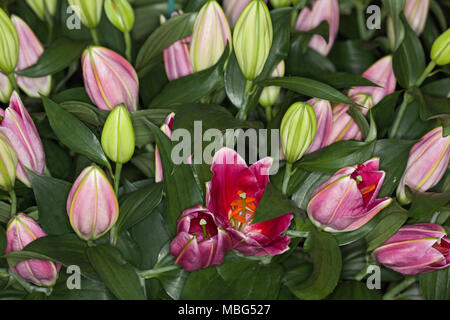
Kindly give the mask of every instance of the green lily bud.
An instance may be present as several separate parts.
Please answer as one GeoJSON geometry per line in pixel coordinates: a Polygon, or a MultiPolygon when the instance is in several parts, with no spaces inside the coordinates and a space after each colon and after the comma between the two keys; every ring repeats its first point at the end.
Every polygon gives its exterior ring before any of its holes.
{"type": "Polygon", "coordinates": [[[0,8],[0,70],[6,75],[11,74],[16,68],[18,60],[19,52],[19,45],[17,32],[12,22],[6,13],[0,8]]]}
{"type": "Polygon", "coordinates": [[[129,112],[125,105],[121,104],[111,111],[105,123],[102,134],[101,140],[102,146],[108,158],[117,163],[123,164],[128,162],[133,156],[135,149],[135,136],[133,127],[129,112]]]}
{"type": "Polygon", "coordinates": [[[431,58],[435,64],[442,66],[450,63],[450,29],[449,29],[436,39],[432,47],[431,54],[431,58]]]}
{"type": "Polygon", "coordinates": [[[101,20],[103,4],[103,0],[68,0],[69,4],[73,7],[75,12],[79,17],[81,21],[87,28],[92,29],[96,28],[100,21],[101,20]]]}
{"type": "Polygon", "coordinates": [[[250,81],[254,80],[262,72],[271,48],[273,39],[273,30],[271,18],[266,4],[261,0],[254,0],[249,3],[240,16],[235,26],[233,37],[233,43],[237,60],[244,75],[250,81]]]}
{"type": "Polygon", "coordinates": [[[108,18],[111,23],[118,29],[122,32],[130,32],[134,26],[135,18],[134,12],[132,7],[128,1],[129,0],[105,0],[105,11],[108,18]]]}
{"type": "Polygon", "coordinates": [[[46,7],[48,11],[51,16],[55,16],[58,1],[56,0],[26,0],[26,2],[31,9],[33,10],[40,20],[45,21],[45,9],[46,7]]]}
{"type": "Polygon", "coordinates": [[[13,190],[15,182],[16,176],[16,171],[18,164],[18,160],[17,155],[15,151],[11,145],[10,140],[0,131],[0,188],[9,192],[9,191],[13,190]]]}
{"type": "Polygon", "coordinates": [[[278,8],[290,6],[291,2],[291,0],[270,0],[270,2],[274,8],[278,8]]]}
{"type": "Polygon", "coordinates": [[[306,103],[298,102],[292,105],[288,110],[282,120],[281,127],[281,142],[286,161],[289,163],[293,163],[301,159],[301,158],[311,145],[315,137],[317,130],[317,124],[315,112],[312,106],[306,103]]]}
{"type": "MultiPolygon", "coordinates": [[[[270,107],[276,102],[279,96],[281,88],[276,86],[271,86],[263,89],[263,90],[260,97],[259,102],[264,108],[270,107]]],[[[273,71],[272,76],[274,78],[283,77],[285,73],[285,64],[284,60],[282,60],[273,71]]]]}

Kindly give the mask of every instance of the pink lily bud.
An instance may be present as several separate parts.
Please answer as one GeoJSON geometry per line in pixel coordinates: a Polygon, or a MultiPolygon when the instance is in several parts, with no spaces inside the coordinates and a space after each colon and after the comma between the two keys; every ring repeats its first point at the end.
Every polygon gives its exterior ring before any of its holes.
{"type": "Polygon", "coordinates": [[[232,248],[232,242],[228,232],[221,228],[218,223],[215,216],[204,207],[198,205],[190,209],[184,211],[178,221],[177,230],[177,235],[170,244],[170,252],[175,258],[175,263],[182,266],[186,270],[191,272],[199,269],[222,264],[225,254],[232,248]]]}
{"type": "Polygon", "coordinates": [[[19,95],[14,91],[11,96],[9,107],[5,111],[4,117],[0,125],[0,129],[8,138],[12,143],[12,145],[17,154],[18,159],[17,174],[18,179],[26,185],[30,187],[31,185],[29,178],[24,168],[27,168],[39,174],[43,174],[46,166],[46,161],[45,154],[41,140],[35,125],[28,112],[22,102],[19,95]]]}
{"type": "MultiPolygon", "coordinates": [[[[189,48],[190,41],[190,37],[187,37],[176,42],[166,49],[164,51],[164,61],[166,73],[169,80],[172,81],[177,79],[188,75],[194,73],[190,61],[189,54],[190,46],[189,48]]],[[[164,23],[166,20],[162,14],[161,19],[161,23],[164,23]]],[[[172,17],[178,15],[175,11],[172,15],[172,17]]]]}
{"type": "Polygon", "coordinates": [[[213,213],[230,235],[233,243],[233,249],[247,256],[281,255],[289,249],[290,237],[284,234],[289,227],[293,218],[292,213],[287,213],[279,217],[261,222],[253,223],[255,213],[269,182],[269,171],[274,159],[266,157],[248,167],[243,158],[233,150],[228,148],[222,148],[215,155],[212,162],[211,170],[213,174],[212,180],[207,183],[206,203],[208,210],[213,213]]]}
{"type": "Polygon", "coordinates": [[[328,101],[314,98],[306,102],[311,105],[314,109],[316,115],[317,123],[317,131],[314,139],[310,147],[305,154],[308,154],[327,146],[329,135],[331,131],[332,123],[332,110],[330,102],[328,101]]]}
{"type": "Polygon", "coordinates": [[[412,29],[419,35],[423,32],[426,22],[429,10],[430,0],[406,0],[404,11],[406,17],[412,29]]]}
{"type": "Polygon", "coordinates": [[[310,41],[309,46],[326,57],[332,48],[337,36],[339,28],[339,18],[340,16],[338,0],[318,0],[313,3],[312,10],[306,7],[302,9],[297,19],[295,29],[299,31],[309,31],[319,26],[323,21],[327,21],[329,24],[329,38],[327,42],[321,35],[313,35],[310,41]]]}
{"type": "MultiPolygon", "coordinates": [[[[44,230],[32,219],[22,212],[9,221],[7,228],[7,243],[6,254],[15,251],[20,251],[30,243],[39,238],[47,236],[44,230]]],[[[11,269],[24,279],[31,282],[36,285],[49,287],[54,285],[58,277],[61,265],[51,261],[43,260],[32,259],[20,262],[14,266],[10,265],[11,269]]]]}
{"type": "MultiPolygon", "coordinates": [[[[17,31],[19,43],[19,55],[16,70],[22,70],[27,68],[36,63],[44,51],[44,47],[29,26],[20,18],[13,15],[11,19],[17,31]]],[[[29,96],[39,98],[41,94],[46,96],[50,95],[52,78],[49,76],[38,78],[29,78],[21,76],[16,76],[19,87],[29,96]]]]}
{"type": "Polygon", "coordinates": [[[120,55],[109,49],[97,46],[91,46],[85,50],[82,56],[82,65],[85,89],[90,98],[98,108],[105,110],[111,110],[120,104],[124,104],[130,112],[136,111],[138,106],[139,81],[136,72],[129,62],[120,55]]]}
{"type": "Polygon", "coordinates": [[[0,102],[5,103],[6,103],[9,101],[13,88],[7,76],[0,72],[0,102]]]}
{"type": "Polygon", "coordinates": [[[397,197],[402,204],[408,204],[409,200],[406,195],[404,186],[408,186],[412,189],[419,192],[424,192],[434,187],[441,180],[449,166],[450,160],[450,136],[443,137],[443,127],[438,127],[428,133],[411,149],[406,169],[397,189],[397,197]]]}
{"type": "Polygon", "coordinates": [[[190,60],[194,71],[198,72],[213,66],[220,58],[225,50],[228,42],[231,47],[231,31],[226,17],[220,5],[214,0],[208,0],[201,9],[198,14],[194,24],[190,50],[190,60]]]}
{"type": "Polygon", "coordinates": [[[308,205],[307,211],[310,219],[316,226],[323,229],[328,232],[344,232],[356,230],[364,225],[368,222],[377,214],[391,203],[392,199],[389,196],[381,199],[376,198],[384,181],[385,175],[385,171],[379,171],[379,158],[374,158],[361,165],[356,165],[352,167],[346,167],[336,172],[328,181],[323,184],[314,192],[308,205]]]}
{"type": "MultiPolygon", "coordinates": [[[[328,139],[327,146],[335,142],[343,140],[362,140],[362,135],[360,130],[358,126],[354,121],[352,117],[347,113],[351,106],[344,104],[340,104],[333,108],[332,124],[328,139]]],[[[364,94],[358,94],[351,97],[351,100],[363,106],[360,110],[363,114],[367,114],[368,110],[373,107],[373,101],[370,95],[364,94]]]]}
{"type": "Polygon", "coordinates": [[[397,272],[407,275],[413,275],[421,273],[426,273],[445,268],[450,265],[450,239],[446,237],[447,233],[443,227],[435,224],[417,224],[403,227],[381,246],[373,252],[375,259],[380,263],[397,272]]]}
{"type": "Polygon", "coordinates": [[[70,192],[67,202],[67,210],[72,227],[79,237],[85,240],[95,240],[101,237],[112,228],[118,219],[119,209],[117,198],[112,187],[103,170],[94,165],[83,170],[75,182],[70,192]]]}
{"type": "MultiPolygon", "coordinates": [[[[158,183],[163,181],[163,173],[161,160],[158,148],[156,145],[155,150],[155,182],[158,183]]],[[[161,127],[161,131],[170,139],[172,138],[172,132],[175,114],[175,113],[171,112],[166,118],[164,123],[161,127]]]]}
{"type": "Polygon", "coordinates": [[[371,96],[373,101],[373,105],[377,104],[385,97],[395,91],[397,81],[394,74],[392,62],[392,57],[393,56],[389,55],[382,58],[376,62],[363,73],[361,76],[380,86],[376,87],[371,86],[367,87],[361,86],[352,88],[349,92],[348,96],[353,96],[362,93],[367,94],[371,96]]]}
{"type": "MultiPolygon", "coordinates": [[[[239,17],[245,8],[251,1],[252,0],[224,0],[223,3],[223,8],[226,16],[230,25],[230,27],[234,27],[239,17]]],[[[267,4],[267,0],[263,1],[267,4]]]]}

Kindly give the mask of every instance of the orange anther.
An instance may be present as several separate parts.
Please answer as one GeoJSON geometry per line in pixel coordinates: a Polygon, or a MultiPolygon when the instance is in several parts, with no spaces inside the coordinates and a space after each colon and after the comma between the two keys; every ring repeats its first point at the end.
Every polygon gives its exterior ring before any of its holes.
{"type": "Polygon", "coordinates": [[[361,194],[364,195],[365,195],[373,191],[374,189],[375,191],[376,185],[369,185],[365,187],[360,190],[361,194]]]}

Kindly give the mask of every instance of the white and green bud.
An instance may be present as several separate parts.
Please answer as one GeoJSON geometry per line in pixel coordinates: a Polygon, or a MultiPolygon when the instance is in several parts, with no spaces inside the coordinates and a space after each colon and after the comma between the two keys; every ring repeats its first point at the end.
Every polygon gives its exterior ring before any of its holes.
{"type": "MultiPolygon", "coordinates": [[[[267,108],[272,106],[277,100],[279,96],[281,88],[277,86],[269,86],[271,87],[266,87],[264,88],[260,97],[259,102],[263,107],[267,108]]],[[[285,63],[283,59],[277,66],[274,70],[271,77],[276,78],[283,77],[285,73],[285,63]]]]}
{"type": "Polygon", "coordinates": [[[135,18],[134,12],[132,7],[128,1],[129,0],[105,0],[105,12],[110,22],[118,29],[122,32],[130,32],[134,26],[135,18]]]}
{"type": "Polygon", "coordinates": [[[105,123],[102,134],[101,140],[102,146],[108,158],[117,163],[123,164],[128,162],[133,156],[135,149],[135,135],[129,111],[128,110],[125,105],[121,104],[111,111],[105,123]]]}
{"type": "Polygon", "coordinates": [[[56,12],[58,1],[59,0],[25,0],[28,5],[34,12],[38,17],[40,20],[45,21],[45,9],[47,9],[48,13],[52,16],[54,16],[56,12]]]}
{"type": "Polygon", "coordinates": [[[87,28],[92,29],[96,28],[101,20],[103,5],[103,0],[68,0],[68,2],[73,8],[75,12],[79,17],[81,21],[87,28]]]}
{"type": "Polygon", "coordinates": [[[247,80],[253,81],[262,71],[266,62],[272,45],[273,37],[273,27],[269,11],[267,5],[261,0],[254,0],[247,5],[236,23],[233,35],[233,43],[237,60],[242,71],[247,80]]]}
{"type": "Polygon", "coordinates": [[[18,62],[19,52],[19,46],[18,35],[15,27],[11,20],[5,12],[0,7],[0,71],[6,75],[10,75],[16,68],[18,62]]]}
{"type": "Polygon", "coordinates": [[[13,190],[14,188],[16,177],[16,171],[18,164],[18,160],[17,155],[11,144],[10,140],[6,137],[7,136],[0,131],[0,188],[4,190],[9,192],[13,190]]]}
{"type": "Polygon", "coordinates": [[[440,66],[446,65],[450,63],[450,29],[447,29],[443,34],[436,39],[432,47],[431,54],[431,58],[433,62],[440,66]]]}
{"type": "Polygon", "coordinates": [[[297,102],[290,107],[282,119],[281,128],[281,141],[283,152],[288,163],[294,163],[302,158],[302,157],[311,145],[315,137],[317,130],[317,124],[315,112],[312,106],[306,103],[301,102],[297,102]]]}

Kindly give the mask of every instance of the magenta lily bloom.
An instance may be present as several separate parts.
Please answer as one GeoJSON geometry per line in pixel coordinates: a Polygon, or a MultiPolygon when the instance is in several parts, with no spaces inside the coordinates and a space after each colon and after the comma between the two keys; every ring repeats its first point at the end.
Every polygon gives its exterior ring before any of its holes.
{"type": "MultiPolygon", "coordinates": [[[[30,243],[39,238],[47,236],[44,230],[32,219],[22,212],[9,221],[7,228],[7,243],[6,254],[15,251],[20,251],[30,243]]],[[[43,260],[32,259],[20,262],[14,266],[10,265],[11,268],[21,277],[26,280],[31,282],[36,285],[49,287],[54,285],[58,277],[61,266],[58,264],[51,261],[43,260]]]]}
{"type": "Polygon", "coordinates": [[[127,60],[118,54],[111,50],[103,47],[95,46],[91,46],[85,50],[82,56],[82,63],[84,83],[87,94],[97,107],[104,110],[111,110],[121,104],[125,104],[130,112],[136,111],[138,106],[139,81],[135,70],[127,60]]]}
{"type": "Polygon", "coordinates": [[[381,246],[374,251],[373,254],[376,260],[387,267],[405,275],[413,275],[421,273],[426,273],[441,269],[447,268],[450,264],[450,239],[446,237],[447,233],[443,227],[435,224],[417,224],[403,227],[381,246]]]}
{"type": "Polygon", "coordinates": [[[411,149],[406,169],[397,189],[397,197],[402,204],[407,204],[409,201],[405,192],[405,186],[408,186],[412,189],[419,192],[424,192],[434,187],[441,180],[449,166],[450,160],[450,136],[443,137],[443,127],[437,127],[428,133],[411,149]]]}
{"type": "MultiPolygon", "coordinates": [[[[193,69],[190,62],[189,51],[190,53],[190,37],[187,37],[176,42],[166,49],[164,51],[164,61],[166,73],[169,80],[172,81],[177,79],[188,75],[193,73],[193,69]]],[[[164,16],[161,16],[161,23],[164,23],[166,20],[164,16]]],[[[172,17],[178,15],[175,11],[172,15],[172,17]]]]}
{"type": "MultiPolygon", "coordinates": [[[[13,15],[11,19],[17,31],[19,43],[19,55],[16,70],[22,70],[27,68],[36,63],[44,51],[44,47],[29,26],[20,18],[13,15]]],[[[29,78],[21,76],[16,76],[17,82],[19,86],[28,96],[40,98],[40,94],[47,96],[50,95],[52,78],[49,76],[38,78],[29,78]]]]}
{"type": "Polygon", "coordinates": [[[46,163],[45,155],[42,143],[35,125],[17,93],[13,92],[11,96],[9,107],[5,111],[4,117],[0,125],[0,129],[8,138],[12,143],[12,145],[17,154],[19,162],[17,168],[17,175],[18,179],[28,186],[31,186],[28,176],[24,168],[27,168],[39,174],[44,174],[46,163]]]}
{"type": "Polygon", "coordinates": [[[175,258],[175,263],[182,266],[186,270],[191,272],[199,269],[222,264],[226,253],[232,248],[232,242],[228,232],[221,228],[219,226],[214,215],[202,206],[199,205],[184,211],[178,221],[177,228],[177,235],[170,244],[170,252],[175,258]]]}
{"type": "MultiPolygon", "coordinates": [[[[163,176],[163,172],[160,154],[159,153],[158,146],[156,146],[155,149],[155,182],[158,183],[163,181],[164,180],[163,176]]],[[[172,132],[175,114],[173,112],[169,114],[165,120],[164,124],[160,128],[163,133],[170,139],[172,138],[172,132]]]]}
{"type": "Polygon", "coordinates": [[[329,136],[331,131],[332,123],[332,110],[330,102],[328,101],[314,98],[306,102],[311,105],[314,109],[316,115],[317,123],[317,131],[314,139],[310,147],[305,154],[311,153],[327,146],[329,136]]]}
{"type": "Polygon", "coordinates": [[[364,225],[383,209],[390,205],[392,200],[389,196],[381,199],[376,198],[384,181],[385,175],[384,171],[379,171],[379,159],[375,158],[366,162],[362,165],[358,165],[344,168],[338,171],[326,182],[319,187],[313,194],[308,206],[307,210],[310,220],[318,227],[323,229],[328,232],[344,232],[356,230],[364,225]]]}
{"type": "Polygon", "coordinates": [[[101,169],[94,165],[83,170],[75,182],[69,194],[67,202],[67,211],[69,218],[72,227],[79,237],[85,240],[95,240],[101,237],[112,228],[118,219],[119,209],[117,198],[111,185],[105,174],[101,169]]]}
{"type": "Polygon", "coordinates": [[[328,41],[319,35],[313,35],[310,41],[309,46],[319,52],[324,56],[328,55],[333,46],[337,36],[339,28],[339,19],[340,15],[339,10],[339,5],[337,0],[318,0],[313,3],[312,10],[306,7],[303,8],[297,19],[295,29],[299,31],[309,31],[319,26],[323,21],[327,21],[329,24],[329,37],[328,41]]]}
{"type": "Polygon", "coordinates": [[[213,175],[212,179],[207,185],[206,203],[208,210],[214,213],[219,222],[229,233],[233,242],[233,249],[247,256],[258,256],[282,254],[289,249],[290,237],[282,235],[288,228],[294,215],[289,213],[274,219],[258,223],[251,224],[258,205],[264,193],[269,180],[269,170],[273,160],[269,158],[265,158],[248,167],[244,160],[234,150],[227,148],[222,148],[214,156],[211,168],[213,175]]]}

